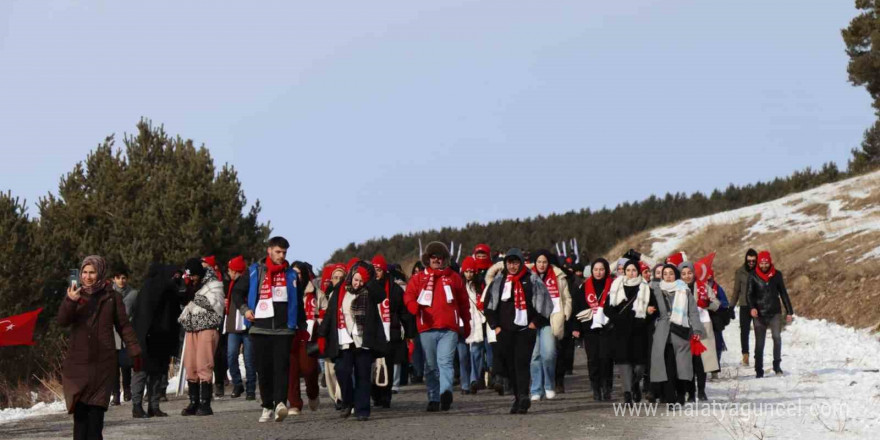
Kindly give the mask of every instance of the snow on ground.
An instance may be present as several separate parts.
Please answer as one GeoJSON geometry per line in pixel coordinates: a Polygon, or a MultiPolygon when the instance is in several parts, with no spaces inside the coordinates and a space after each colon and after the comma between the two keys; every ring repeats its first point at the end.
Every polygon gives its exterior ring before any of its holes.
{"type": "Polygon", "coordinates": [[[37,403],[29,408],[10,408],[0,410],[0,424],[22,419],[30,417],[53,414],[57,414],[66,412],[66,407],[64,401],[57,401],[49,404],[42,402],[37,403]]]}
{"type": "MultiPolygon", "coordinates": [[[[741,358],[740,330],[737,317],[723,333],[728,350],[722,355],[722,372],[718,380],[710,381],[707,387],[708,398],[722,404],[730,405],[727,410],[712,413],[734,438],[770,438],[806,440],[816,438],[831,439],[877,438],[880,427],[880,338],[866,330],[857,330],[825,321],[797,317],[782,333],[782,378],[772,373],[772,338],[768,331],[764,354],[765,378],[755,378],[753,359],[749,367],[740,366],[741,358]],[[735,403],[739,405],[738,410],[730,411],[735,403]]],[[[750,337],[750,351],[754,356],[754,331],[750,337]]]]}
{"type": "MultiPolygon", "coordinates": [[[[847,197],[854,200],[867,198],[880,187],[880,171],[825,185],[803,192],[790,195],[773,201],[685,221],[671,226],[654,229],[649,237],[659,240],[652,245],[651,254],[656,257],[664,257],[678,251],[683,241],[694,233],[702,230],[708,226],[754,220],[754,224],[750,226],[743,240],[747,240],[754,235],[781,231],[822,233],[826,240],[830,240],[853,233],[861,233],[880,230],[880,206],[871,206],[861,209],[846,210],[841,197],[847,197]],[[816,204],[827,205],[827,212],[809,213],[808,208],[816,204]]],[[[869,258],[880,257],[880,252],[864,257],[869,258]]]]}

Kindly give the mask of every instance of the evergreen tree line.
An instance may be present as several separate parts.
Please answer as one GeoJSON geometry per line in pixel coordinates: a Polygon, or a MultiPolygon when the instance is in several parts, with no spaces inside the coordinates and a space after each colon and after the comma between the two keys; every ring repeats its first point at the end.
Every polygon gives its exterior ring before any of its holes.
{"type": "Polygon", "coordinates": [[[625,202],[612,209],[591,210],[587,209],[531,218],[495,221],[486,224],[472,223],[460,228],[445,228],[370,240],[360,244],[350,243],[346,248],[335,251],[329,260],[342,263],[353,257],[370,258],[377,253],[382,253],[389,261],[402,262],[414,261],[418,253],[420,239],[424,243],[435,240],[463,245],[462,258],[470,253],[475,245],[482,243],[490,244],[494,250],[505,251],[511,246],[529,250],[546,249],[555,250],[556,241],[576,238],[580,249],[582,262],[603,255],[620,240],[649,229],[671,223],[761,203],[849,177],[850,172],[841,172],[834,163],[827,163],[818,170],[809,168],[772,181],[742,186],[729,185],[724,191],[716,190],[709,195],[698,192],[688,195],[683,193],[667,194],[662,197],[652,196],[640,202],[625,202]]]}
{"type": "MultiPolygon", "coordinates": [[[[128,268],[133,286],[138,287],[151,262],[183,263],[189,257],[216,255],[219,261],[226,261],[235,255],[260,256],[270,231],[269,225],[258,222],[259,200],[249,207],[235,169],[227,164],[217,169],[205,146],[196,147],[191,140],[169,136],[162,127],[154,127],[148,120],[140,120],[136,134],[124,136],[124,150],[116,148],[114,136],[109,137],[68,173],[61,177],[57,194],[49,194],[38,201],[39,218],[30,218],[25,202],[9,193],[0,193],[0,308],[4,317],[43,307],[35,334],[35,347],[0,347],[0,381],[14,384],[54,369],[63,351],[64,334],[55,324],[54,317],[65,295],[69,269],[76,269],[86,255],[97,254],[107,258],[109,269],[128,268]]],[[[3,396],[0,382],[0,407],[7,403],[11,396],[3,396]]]]}

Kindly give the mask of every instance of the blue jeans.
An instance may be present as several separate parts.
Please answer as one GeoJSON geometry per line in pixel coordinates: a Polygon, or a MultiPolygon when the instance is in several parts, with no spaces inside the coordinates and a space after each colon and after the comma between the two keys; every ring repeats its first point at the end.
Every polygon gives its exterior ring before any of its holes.
{"type": "Polygon", "coordinates": [[[425,378],[429,402],[439,402],[441,393],[452,392],[454,376],[454,358],[459,335],[455,332],[448,330],[430,330],[419,334],[425,357],[425,378]]]}
{"type": "Polygon", "coordinates": [[[459,360],[461,389],[465,391],[470,391],[470,383],[478,380],[479,374],[476,372],[481,369],[482,357],[481,352],[478,360],[474,359],[473,349],[479,348],[478,344],[473,344],[473,348],[465,342],[465,338],[459,336],[459,340],[457,346],[457,351],[459,360]]]}
{"type": "Polygon", "coordinates": [[[531,388],[531,395],[544,396],[544,390],[554,390],[555,386],[555,373],[557,353],[556,352],[556,346],[557,342],[550,325],[546,325],[537,330],[537,336],[530,364],[531,388]]]}
{"type": "Polygon", "coordinates": [[[244,357],[246,373],[246,382],[245,386],[247,394],[255,394],[257,384],[253,348],[250,336],[246,333],[229,333],[227,345],[227,358],[228,368],[232,379],[233,385],[241,385],[242,381],[238,358],[240,347],[244,345],[244,357]]]}
{"type": "Polygon", "coordinates": [[[402,368],[402,364],[395,364],[393,367],[393,372],[392,391],[399,391],[401,379],[402,368]]]}

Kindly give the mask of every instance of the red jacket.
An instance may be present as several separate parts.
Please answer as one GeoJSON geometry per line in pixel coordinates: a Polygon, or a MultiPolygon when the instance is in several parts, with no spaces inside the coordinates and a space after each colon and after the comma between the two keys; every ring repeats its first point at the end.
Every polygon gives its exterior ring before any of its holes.
{"type": "Polygon", "coordinates": [[[409,280],[404,296],[404,302],[407,310],[415,317],[419,333],[434,329],[460,331],[463,326],[463,336],[467,337],[470,333],[470,311],[469,298],[462,280],[458,273],[451,271],[448,276],[454,299],[452,303],[447,303],[443,284],[438,277],[434,285],[432,303],[430,307],[421,305],[417,302],[422,286],[425,285],[427,275],[424,271],[420,271],[409,280]]]}

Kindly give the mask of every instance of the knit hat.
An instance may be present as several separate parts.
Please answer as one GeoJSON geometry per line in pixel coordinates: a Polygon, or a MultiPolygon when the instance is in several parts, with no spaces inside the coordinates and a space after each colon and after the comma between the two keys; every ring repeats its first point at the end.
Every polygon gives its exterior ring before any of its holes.
{"type": "Polygon", "coordinates": [[[202,259],[198,258],[191,258],[186,261],[184,268],[184,273],[189,276],[198,276],[201,278],[205,276],[206,272],[206,268],[202,264],[202,259]]]}
{"type": "Polygon", "coordinates": [[[469,270],[473,271],[477,271],[476,262],[476,261],[472,256],[468,256],[462,261],[461,266],[461,271],[462,273],[469,270]]]}
{"type": "Polygon", "coordinates": [[[619,267],[623,267],[625,270],[625,267],[630,260],[627,258],[621,258],[619,259],[618,259],[617,263],[614,269],[615,273],[619,267]]]}
{"type": "Polygon", "coordinates": [[[491,255],[491,248],[486,244],[481,244],[483,243],[476,245],[473,251],[473,254],[478,254],[476,253],[482,252],[489,256],[491,255]]]}
{"type": "Polygon", "coordinates": [[[758,263],[764,262],[765,261],[771,264],[773,264],[772,257],[769,251],[765,250],[760,252],[759,251],[757,258],[758,263]]]}
{"type": "Polygon", "coordinates": [[[695,266],[693,262],[686,261],[681,263],[677,266],[679,273],[685,268],[690,268],[695,274],[695,266]]]}
{"type": "Polygon", "coordinates": [[[443,257],[444,261],[444,267],[449,264],[450,252],[447,246],[441,242],[436,241],[428,243],[426,247],[424,253],[421,257],[421,261],[425,267],[430,267],[430,255],[438,255],[443,257]]]}
{"type": "Polygon", "coordinates": [[[213,256],[209,256],[203,257],[201,261],[202,261],[208,264],[212,268],[217,266],[216,259],[216,257],[212,255],[213,256]]]}
{"type": "Polygon", "coordinates": [[[682,262],[687,261],[687,255],[683,252],[679,252],[669,256],[666,260],[666,263],[671,264],[675,266],[679,266],[682,262]]]}
{"type": "Polygon", "coordinates": [[[384,256],[380,254],[377,254],[372,260],[371,264],[375,267],[377,267],[383,271],[387,271],[387,264],[386,260],[384,256]]]}
{"type": "Polygon", "coordinates": [[[639,261],[638,266],[639,264],[639,269],[640,273],[642,273],[647,270],[650,271],[650,266],[649,268],[648,264],[643,261],[639,261]]]}
{"type": "Polygon", "coordinates": [[[239,255],[228,261],[227,265],[228,269],[237,272],[244,272],[246,268],[246,264],[244,258],[240,255],[239,255]]]}

